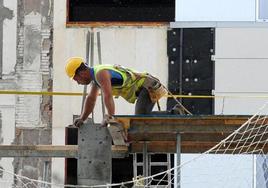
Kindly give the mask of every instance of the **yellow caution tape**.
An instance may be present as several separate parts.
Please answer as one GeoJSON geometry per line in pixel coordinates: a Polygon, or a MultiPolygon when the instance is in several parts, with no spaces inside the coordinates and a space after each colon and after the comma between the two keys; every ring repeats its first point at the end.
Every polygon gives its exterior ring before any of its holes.
{"type": "Polygon", "coordinates": [[[214,96],[198,95],[167,95],[163,97],[172,97],[172,96],[176,98],[207,98],[205,99],[210,98],[268,98],[268,96],[263,96],[259,95],[261,96],[256,95],[252,96],[254,95],[226,95],[214,96]]]}
{"type": "MultiPolygon", "coordinates": [[[[81,96],[85,93],[79,92],[57,92],[39,91],[25,91],[7,90],[0,90],[0,94],[26,95],[45,95],[54,96],[52,95],[59,96],[81,96]]],[[[171,98],[169,97],[182,98],[202,98],[206,99],[221,98],[268,98],[268,96],[264,96],[252,95],[224,95],[218,96],[200,95],[164,95],[164,97],[171,98]]]]}
{"type": "Polygon", "coordinates": [[[10,94],[25,95],[53,95],[68,96],[80,96],[84,94],[82,93],[78,93],[62,92],[55,92],[39,91],[40,92],[36,91],[21,91],[9,90],[7,91],[0,91],[0,94],[10,94]]]}

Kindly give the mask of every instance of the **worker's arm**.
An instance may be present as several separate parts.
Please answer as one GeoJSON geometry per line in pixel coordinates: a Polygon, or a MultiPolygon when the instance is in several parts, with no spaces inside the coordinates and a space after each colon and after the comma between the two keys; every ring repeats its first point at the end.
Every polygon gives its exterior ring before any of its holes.
{"type": "Polygon", "coordinates": [[[99,91],[99,90],[95,83],[93,83],[91,87],[91,89],[87,96],[86,97],[84,104],[82,113],[81,113],[80,117],[84,122],[87,118],[92,112],[94,108],[96,101],[99,91]]]}
{"type": "Polygon", "coordinates": [[[115,113],[115,106],[112,93],[111,76],[109,72],[110,71],[104,70],[100,71],[96,76],[96,77],[103,93],[104,102],[108,112],[108,115],[114,115],[115,113]]]}
{"type": "Polygon", "coordinates": [[[92,111],[93,111],[96,101],[99,91],[99,90],[95,83],[93,83],[90,91],[86,97],[85,101],[83,105],[83,110],[80,116],[80,117],[75,119],[73,124],[77,127],[80,127],[87,118],[92,111]]]}

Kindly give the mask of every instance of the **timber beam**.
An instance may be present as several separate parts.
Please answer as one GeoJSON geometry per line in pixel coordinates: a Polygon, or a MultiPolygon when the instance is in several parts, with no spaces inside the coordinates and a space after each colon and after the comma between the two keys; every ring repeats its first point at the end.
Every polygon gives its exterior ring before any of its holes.
{"type": "MultiPolygon", "coordinates": [[[[181,139],[181,153],[202,153],[208,150],[214,146],[236,130],[248,120],[251,116],[213,115],[189,115],[187,116],[115,116],[115,120],[124,127],[124,131],[127,136],[130,145],[129,152],[133,153],[142,152],[144,143],[146,142],[148,148],[148,152],[159,153],[176,153],[176,135],[180,133],[181,139]]],[[[263,148],[264,150],[268,150],[268,148],[263,148]]]]}
{"type": "MultiPolygon", "coordinates": [[[[0,158],[3,157],[46,157],[67,158],[78,158],[78,145],[59,145],[55,146],[51,145],[0,145],[0,158]]],[[[111,151],[112,149],[112,157],[115,158],[123,158],[128,152],[128,147],[124,146],[112,146],[111,151]]]]}
{"type": "Polygon", "coordinates": [[[77,145],[60,145],[56,146],[50,145],[0,145],[0,157],[53,157],[72,158],[76,158],[78,155],[78,149],[77,145]]]}

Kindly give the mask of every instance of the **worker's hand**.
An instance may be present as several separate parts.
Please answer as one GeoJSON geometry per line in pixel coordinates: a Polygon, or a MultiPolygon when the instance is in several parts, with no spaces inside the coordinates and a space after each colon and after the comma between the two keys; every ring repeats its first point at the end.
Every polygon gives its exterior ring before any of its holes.
{"type": "Polygon", "coordinates": [[[79,127],[83,125],[84,121],[80,118],[76,118],[74,121],[73,125],[79,128],[79,127]]]}

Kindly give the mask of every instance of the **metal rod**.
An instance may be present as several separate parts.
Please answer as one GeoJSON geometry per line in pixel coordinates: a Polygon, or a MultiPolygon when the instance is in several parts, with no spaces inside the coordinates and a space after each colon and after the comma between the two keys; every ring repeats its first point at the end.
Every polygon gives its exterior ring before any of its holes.
{"type": "MultiPolygon", "coordinates": [[[[179,85],[180,83],[179,93],[182,94],[182,74],[183,70],[182,72],[183,64],[183,28],[181,28],[180,31],[180,40],[179,55],[179,70],[180,68],[179,73],[179,85]]],[[[179,99],[182,104],[182,98],[179,99]]]]}
{"type": "MultiPolygon", "coordinates": [[[[144,142],[143,145],[143,177],[148,177],[148,155],[147,151],[148,149],[147,142],[144,142]]],[[[146,178],[144,184],[147,185],[148,180],[146,178]]]]}
{"type": "MultiPolygon", "coordinates": [[[[49,161],[44,161],[43,170],[43,180],[44,182],[48,182],[48,179],[49,175],[48,177],[49,167],[49,161]]],[[[43,188],[48,188],[48,185],[47,184],[43,184],[42,187],[43,188]]]]}
{"type": "MultiPolygon", "coordinates": [[[[91,45],[90,50],[90,67],[93,67],[94,65],[94,32],[92,28],[91,37],[91,39],[90,42],[91,40],[90,47],[91,45]]],[[[94,124],[94,109],[91,114],[92,116],[92,120],[94,124]]]]}
{"type": "MultiPolygon", "coordinates": [[[[89,63],[88,63],[89,61],[89,56],[90,40],[90,31],[88,31],[86,37],[86,61],[84,62],[87,66],[89,63]]],[[[82,102],[81,113],[82,113],[84,105],[84,102],[86,97],[87,89],[87,85],[85,85],[83,89],[83,95],[82,102]]]]}
{"type": "MultiPolygon", "coordinates": [[[[97,40],[98,54],[98,58],[100,66],[102,64],[101,51],[101,45],[100,32],[97,32],[97,40]]],[[[105,113],[105,108],[104,101],[103,92],[101,89],[101,95],[102,109],[102,113],[104,119],[105,113]]]]}
{"type": "Polygon", "coordinates": [[[181,177],[180,179],[181,174],[180,172],[181,156],[181,137],[180,133],[177,133],[176,138],[177,138],[176,143],[176,151],[177,159],[176,157],[177,175],[177,188],[180,188],[180,183],[181,177]]]}
{"type": "Polygon", "coordinates": [[[91,36],[90,51],[90,65],[91,67],[94,66],[94,31],[90,33],[92,34],[89,36],[91,36]]]}
{"type": "MultiPolygon", "coordinates": [[[[171,155],[169,152],[167,155],[167,169],[171,169],[171,155]]],[[[168,182],[171,182],[172,180],[171,175],[173,174],[169,173],[168,174],[168,182]]],[[[167,186],[170,188],[171,186],[172,185],[167,186]]]]}
{"type": "Polygon", "coordinates": [[[85,62],[88,66],[89,64],[89,57],[90,43],[90,31],[88,31],[86,37],[86,62],[85,62]]]}
{"type": "Polygon", "coordinates": [[[134,153],[133,156],[133,164],[134,174],[134,178],[137,178],[137,174],[138,176],[137,171],[137,166],[138,168],[137,159],[137,153],[134,153]]]}

